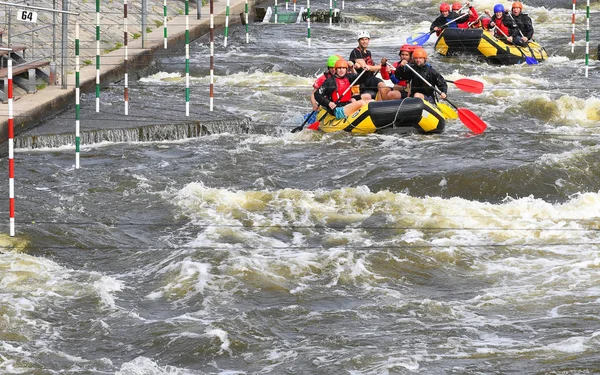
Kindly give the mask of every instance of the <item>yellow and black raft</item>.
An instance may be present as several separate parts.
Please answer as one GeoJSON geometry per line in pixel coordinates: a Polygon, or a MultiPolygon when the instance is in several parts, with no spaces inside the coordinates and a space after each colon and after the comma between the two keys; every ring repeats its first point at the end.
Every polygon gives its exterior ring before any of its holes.
{"type": "Polygon", "coordinates": [[[488,63],[506,65],[528,63],[542,61],[548,58],[547,51],[538,43],[533,41],[529,42],[527,46],[522,47],[507,43],[495,37],[493,32],[487,30],[470,28],[466,29],[452,28],[445,28],[439,37],[435,45],[435,50],[442,55],[447,56],[471,55],[484,58],[488,63]]]}
{"type": "Polygon", "coordinates": [[[346,131],[346,132],[367,134],[371,133],[398,130],[415,130],[420,133],[442,133],[445,127],[445,121],[441,111],[435,106],[419,98],[405,98],[405,99],[382,101],[372,101],[366,104],[345,119],[337,119],[322,108],[317,112],[317,119],[320,119],[319,130],[326,132],[346,131]]]}

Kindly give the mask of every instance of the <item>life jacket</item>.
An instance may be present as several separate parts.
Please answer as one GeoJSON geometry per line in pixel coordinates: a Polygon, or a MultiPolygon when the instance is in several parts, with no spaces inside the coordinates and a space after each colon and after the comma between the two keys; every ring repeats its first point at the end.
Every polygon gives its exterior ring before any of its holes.
{"type": "Polygon", "coordinates": [[[318,89],[328,78],[332,76],[332,74],[327,70],[320,76],[317,79],[314,83],[313,86],[313,88],[318,89]]]}
{"type": "Polygon", "coordinates": [[[349,88],[346,92],[346,90],[350,85],[351,83],[347,76],[341,77],[336,76],[334,80],[335,84],[336,84],[336,88],[332,94],[331,98],[335,103],[344,104],[348,103],[352,98],[352,92],[349,88]],[[340,96],[345,92],[345,93],[341,98],[340,96]]]}
{"type": "Polygon", "coordinates": [[[497,18],[494,16],[491,21],[495,23],[496,27],[501,30],[504,34],[504,35],[496,30],[496,35],[499,37],[504,38],[504,37],[509,35],[509,31],[508,27],[504,24],[505,17],[504,14],[502,18],[497,18]]]}

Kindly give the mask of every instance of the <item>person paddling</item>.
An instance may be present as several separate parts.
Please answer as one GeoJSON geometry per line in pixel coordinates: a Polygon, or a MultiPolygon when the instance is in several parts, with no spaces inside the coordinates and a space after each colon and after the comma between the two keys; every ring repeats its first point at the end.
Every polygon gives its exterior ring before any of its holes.
{"type": "Polygon", "coordinates": [[[508,24],[509,29],[507,34],[515,45],[523,46],[527,46],[527,43],[533,38],[534,30],[531,18],[526,14],[522,13],[523,8],[523,4],[517,1],[512,3],[511,15],[509,13],[509,19],[513,21],[508,24]]]}
{"type": "MultiPolygon", "coordinates": [[[[434,87],[437,87],[441,93],[439,94],[441,99],[446,99],[446,95],[448,87],[446,82],[443,76],[427,63],[427,52],[422,48],[420,47],[415,49],[412,55],[413,63],[409,63],[410,68],[404,67],[404,76],[410,81],[410,96],[413,97],[421,98],[435,105],[436,104],[434,87]],[[430,83],[423,82],[423,79],[430,83]]],[[[402,68],[398,67],[397,71],[402,68]]]]}
{"type": "Polygon", "coordinates": [[[330,55],[327,61],[327,71],[323,72],[317,79],[313,84],[314,89],[311,95],[310,99],[312,106],[315,111],[320,107],[316,100],[314,96],[315,92],[319,89],[325,80],[335,74],[335,63],[342,58],[340,55],[330,55]]]}
{"type": "MultiPolygon", "coordinates": [[[[494,13],[491,20],[487,26],[489,30],[495,30],[495,37],[501,40],[507,40],[505,36],[509,34],[508,28],[506,25],[508,24],[507,20],[508,18],[505,14],[505,7],[501,4],[496,4],[493,9],[494,13]]],[[[508,42],[512,42],[512,38],[509,38],[508,42]]]]}
{"type": "MultiPolygon", "coordinates": [[[[437,36],[439,36],[443,29],[444,25],[453,20],[456,20],[461,15],[451,10],[451,6],[445,2],[440,5],[439,11],[440,9],[440,15],[432,23],[430,27],[430,31],[435,31],[437,36]]],[[[449,28],[457,28],[457,22],[452,22],[446,26],[449,28]]]]}
{"type": "Polygon", "coordinates": [[[335,64],[335,74],[327,79],[315,93],[315,100],[337,119],[344,119],[349,115],[355,112],[372,99],[364,100],[356,100],[352,98],[352,91],[349,89],[353,81],[359,77],[359,74],[353,73],[347,73],[348,67],[347,61],[340,59],[335,64]]]}
{"type": "Polygon", "coordinates": [[[402,99],[408,97],[409,93],[409,87],[408,80],[409,78],[406,73],[404,67],[407,63],[413,62],[412,57],[412,53],[417,47],[405,44],[400,47],[399,57],[400,55],[400,60],[392,65],[395,71],[393,75],[390,76],[390,78],[395,85],[393,91],[388,94],[388,97],[392,97],[395,99],[402,99]]]}

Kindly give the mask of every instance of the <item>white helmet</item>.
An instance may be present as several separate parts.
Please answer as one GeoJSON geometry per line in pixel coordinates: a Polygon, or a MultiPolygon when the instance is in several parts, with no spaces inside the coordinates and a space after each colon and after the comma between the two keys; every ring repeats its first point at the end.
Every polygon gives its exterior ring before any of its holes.
{"type": "Polygon", "coordinates": [[[370,33],[367,31],[360,31],[358,34],[357,39],[359,40],[363,38],[367,38],[370,39],[370,33]]]}

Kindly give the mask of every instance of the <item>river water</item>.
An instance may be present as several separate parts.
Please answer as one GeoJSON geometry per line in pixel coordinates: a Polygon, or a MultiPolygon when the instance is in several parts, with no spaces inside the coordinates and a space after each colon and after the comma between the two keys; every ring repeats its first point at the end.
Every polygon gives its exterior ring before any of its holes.
{"type": "MultiPolygon", "coordinates": [[[[81,169],[75,169],[73,144],[16,150],[16,238],[9,238],[6,207],[0,256],[0,373],[7,374],[537,374],[600,374],[600,217],[600,71],[596,60],[590,60],[589,78],[585,78],[585,20],[578,15],[576,53],[571,55],[571,5],[561,1],[526,1],[526,9],[535,21],[536,37],[552,56],[540,65],[491,66],[471,58],[444,58],[433,53],[434,36],[426,45],[431,63],[449,79],[467,77],[485,82],[485,93],[476,96],[451,87],[448,97],[461,107],[470,109],[489,125],[485,133],[474,137],[459,120],[450,120],[443,135],[398,134],[355,136],[347,134],[289,133],[311,109],[308,100],[312,82],[330,53],[350,54],[357,29],[370,30],[373,56],[395,58],[398,47],[411,33],[426,31],[440,4],[432,1],[357,1],[346,1],[344,13],[358,21],[341,25],[313,24],[311,50],[305,41],[306,25],[250,25],[251,43],[246,46],[243,26],[232,26],[227,49],[219,32],[216,44],[215,112],[208,114],[209,73],[207,37],[195,41],[191,49],[191,118],[248,117],[249,131],[233,126],[207,136],[165,141],[106,141],[82,146],[81,169]]],[[[122,112],[122,86],[118,83],[102,93],[102,114],[94,114],[94,96],[83,97],[83,118],[134,124],[149,122],[167,125],[185,121],[184,61],[180,55],[158,58],[155,73],[131,84],[129,118],[116,115],[122,112]]],[[[46,124],[73,126],[74,111],[69,110],[46,124]]],[[[478,8],[493,8],[494,1],[475,2],[478,8]]],[[[591,38],[597,42],[600,31],[592,29],[591,38]]],[[[315,9],[329,4],[310,2],[315,9]]]]}

